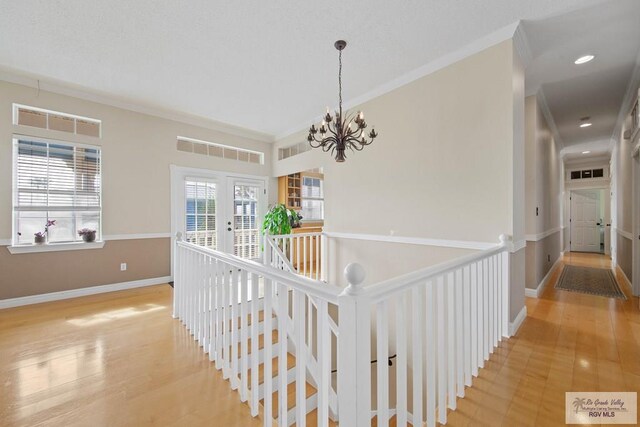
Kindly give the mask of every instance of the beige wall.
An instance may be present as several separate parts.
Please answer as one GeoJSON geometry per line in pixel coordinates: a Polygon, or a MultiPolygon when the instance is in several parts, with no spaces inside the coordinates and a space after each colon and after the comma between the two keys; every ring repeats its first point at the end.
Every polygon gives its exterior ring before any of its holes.
{"type": "Polygon", "coordinates": [[[369,285],[423,268],[475,252],[474,250],[410,244],[347,239],[339,238],[329,238],[330,265],[329,278],[330,283],[334,283],[344,287],[347,283],[343,274],[344,268],[351,262],[357,261],[364,267],[367,274],[363,285],[369,285]]]}
{"type": "MultiPolygon", "coordinates": [[[[50,138],[101,146],[103,167],[103,235],[112,235],[158,233],[170,233],[170,164],[213,170],[264,176],[271,176],[271,144],[257,140],[114,107],[5,82],[0,82],[0,240],[11,240],[12,233],[12,135],[17,134],[50,138]],[[18,103],[102,120],[102,138],[83,137],[55,131],[12,125],[12,103],[18,103]],[[176,139],[178,135],[265,152],[265,165],[242,164],[236,161],[176,151],[176,139]]],[[[138,279],[165,276],[169,274],[169,258],[167,250],[139,250],[151,244],[169,248],[168,239],[158,241],[154,239],[147,243],[129,240],[107,242],[103,249],[50,253],[9,255],[6,248],[0,248],[0,299],[138,279]],[[19,273],[18,267],[25,268],[25,259],[38,266],[54,261],[56,265],[45,272],[38,267],[33,270],[42,274],[19,273]],[[148,264],[146,268],[121,274],[119,267],[120,262],[126,262],[131,266],[148,264]]]]}
{"type": "MultiPolygon", "coordinates": [[[[302,169],[323,166],[325,174],[326,229],[333,231],[421,237],[496,242],[501,233],[512,234],[513,146],[513,58],[512,43],[508,40],[358,106],[364,111],[367,122],[379,131],[379,138],[361,152],[349,153],[346,163],[338,164],[326,153],[314,150],[274,163],[274,174],[282,175],[302,169]]],[[[306,132],[301,132],[278,141],[274,149],[305,140],[306,132]]]]}
{"type": "Polygon", "coordinates": [[[562,191],[564,183],[561,160],[558,147],[541,109],[536,96],[532,95],[525,99],[525,180],[526,232],[529,237],[527,242],[526,255],[526,287],[533,289],[537,288],[554,263],[559,258],[561,251],[562,231],[560,230],[562,215],[561,211],[562,203],[562,191]],[[542,238],[536,237],[548,232],[553,233],[542,238]]]}
{"type": "MultiPolygon", "coordinates": [[[[282,175],[310,168],[323,167],[325,174],[325,231],[498,243],[498,236],[503,233],[517,236],[516,240],[524,239],[524,73],[510,39],[369,101],[355,108],[364,110],[368,124],[374,125],[380,136],[374,143],[360,152],[347,152],[348,160],[342,164],[336,163],[328,153],[313,150],[274,163],[274,175],[282,175]]],[[[368,284],[458,256],[463,250],[438,247],[398,246],[380,242],[341,241],[334,273],[340,275],[345,264],[356,261],[366,265],[368,284]]],[[[512,304],[516,313],[524,306],[524,264],[515,275],[512,304]]],[[[306,140],[306,130],[277,141],[273,151],[306,140]]],[[[342,277],[333,276],[342,284],[342,277]]]]}

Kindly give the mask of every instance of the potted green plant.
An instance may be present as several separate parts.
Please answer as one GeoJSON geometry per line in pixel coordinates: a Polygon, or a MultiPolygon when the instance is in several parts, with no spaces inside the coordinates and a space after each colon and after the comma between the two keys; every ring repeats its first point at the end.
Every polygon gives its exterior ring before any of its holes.
{"type": "Polygon", "coordinates": [[[299,214],[294,209],[287,209],[284,204],[277,204],[272,206],[265,216],[261,227],[262,234],[277,235],[291,234],[292,224],[298,221],[299,214]]]}

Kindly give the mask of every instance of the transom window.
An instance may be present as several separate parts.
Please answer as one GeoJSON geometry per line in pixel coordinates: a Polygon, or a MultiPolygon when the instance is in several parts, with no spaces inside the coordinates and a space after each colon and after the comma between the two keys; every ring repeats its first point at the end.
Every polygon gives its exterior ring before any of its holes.
{"type": "Polygon", "coordinates": [[[96,240],[101,240],[101,151],[99,147],[27,137],[14,137],[14,181],[13,204],[14,226],[13,241],[14,245],[34,244],[36,233],[42,233],[47,243],[63,243],[81,241],[78,231],[88,229],[96,231],[96,240]],[[55,225],[46,226],[55,220],[55,225]]]}

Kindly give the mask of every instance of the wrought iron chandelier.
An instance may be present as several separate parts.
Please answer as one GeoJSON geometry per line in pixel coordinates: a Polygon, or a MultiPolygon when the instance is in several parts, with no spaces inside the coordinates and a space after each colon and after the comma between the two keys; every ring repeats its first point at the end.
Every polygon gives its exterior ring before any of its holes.
{"type": "Polygon", "coordinates": [[[359,111],[353,115],[348,112],[343,116],[342,103],[342,52],[347,44],[345,40],[338,40],[333,44],[339,52],[339,73],[338,77],[339,89],[339,110],[335,112],[335,119],[330,113],[328,109],[318,129],[315,124],[310,127],[307,139],[312,148],[322,148],[324,152],[331,152],[337,162],[344,162],[346,159],[345,150],[348,148],[352,150],[361,151],[365,146],[370,145],[378,135],[373,128],[367,135],[365,131],[367,127],[363,112],[359,111]]]}

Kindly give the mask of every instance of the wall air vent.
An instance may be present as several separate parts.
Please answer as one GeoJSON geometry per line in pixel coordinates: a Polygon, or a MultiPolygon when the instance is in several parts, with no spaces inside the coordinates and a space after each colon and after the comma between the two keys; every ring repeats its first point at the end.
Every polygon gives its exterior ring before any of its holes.
{"type": "Polygon", "coordinates": [[[308,142],[304,141],[290,146],[278,149],[278,160],[281,160],[309,151],[311,148],[308,142]]]}
{"type": "Polygon", "coordinates": [[[264,165],[264,153],[257,151],[210,142],[184,137],[178,136],[177,141],[177,150],[227,159],[245,163],[250,163],[264,165]]]}
{"type": "Polygon", "coordinates": [[[63,132],[94,137],[101,137],[101,121],[99,120],[45,109],[17,104],[13,104],[13,124],[63,132]]]}

